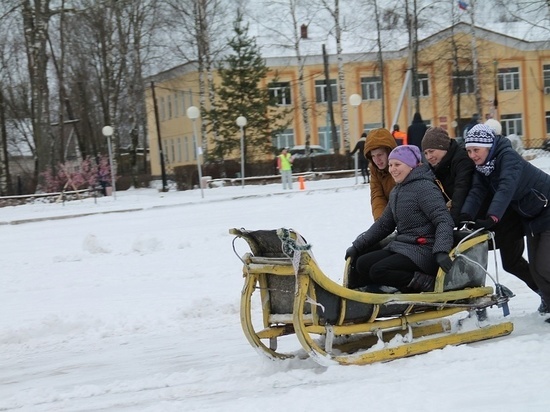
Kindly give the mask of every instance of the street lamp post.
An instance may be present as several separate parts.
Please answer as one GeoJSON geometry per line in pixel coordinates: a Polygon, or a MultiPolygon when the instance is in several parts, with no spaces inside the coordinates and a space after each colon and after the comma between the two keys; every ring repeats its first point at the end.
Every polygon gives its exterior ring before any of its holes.
{"type": "Polygon", "coordinates": [[[111,176],[112,192],[114,200],[116,200],[116,195],[115,174],[113,157],[111,137],[112,137],[114,131],[112,127],[107,125],[102,128],[102,134],[107,138],[108,142],[108,147],[109,157],[111,176]]]}
{"type": "MultiPolygon", "coordinates": [[[[362,97],[358,94],[353,94],[349,97],[349,101],[352,106],[355,107],[356,115],[356,123],[358,127],[359,125],[359,113],[358,108],[362,102],[362,97]]],[[[355,151],[354,157],[355,179],[355,183],[357,186],[358,182],[358,157],[359,153],[355,151]]],[[[354,139],[355,144],[357,139],[354,139]]]]}
{"type": "Polygon", "coordinates": [[[202,148],[198,141],[198,136],[196,128],[196,121],[199,117],[200,113],[199,109],[195,106],[190,106],[187,110],[187,117],[192,120],[193,126],[193,131],[196,144],[197,165],[199,181],[199,185],[201,193],[201,197],[204,198],[204,194],[202,184],[202,175],[201,162],[202,148]]]}
{"type": "Polygon", "coordinates": [[[244,127],[247,123],[247,119],[243,116],[239,116],[236,120],[237,125],[240,127],[241,137],[240,141],[241,151],[241,184],[243,189],[244,189],[245,165],[244,137],[244,127]]]}

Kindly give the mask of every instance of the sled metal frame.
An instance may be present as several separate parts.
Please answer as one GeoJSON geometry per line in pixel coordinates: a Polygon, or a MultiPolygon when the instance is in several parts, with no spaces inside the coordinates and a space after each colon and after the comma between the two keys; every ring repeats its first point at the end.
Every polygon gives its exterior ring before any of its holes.
{"type": "MultiPolygon", "coordinates": [[[[514,324],[508,322],[478,327],[469,331],[452,330],[450,317],[461,312],[470,312],[505,303],[509,298],[495,295],[492,287],[483,286],[485,279],[475,281],[479,285],[456,290],[444,290],[451,284],[442,270],[438,272],[433,292],[387,294],[376,294],[349,289],[333,281],[322,272],[310,251],[301,251],[294,265],[292,259],[282,252],[282,242],[276,230],[248,231],[244,229],[230,229],[229,233],[246,240],[252,252],[242,255],[244,284],[241,296],[240,315],[243,331],[250,344],[261,353],[273,359],[286,359],[304,355],[299,350],[283,351],[278,349],[279,339],[295,334],[305,354],[320,364],[366,364],[390,360],[424,353],[450,345],[455,345],[489,339],[510,334],[514,324]],[[261,321],[263,328],[257,328],[253,320],[253,301],[259,294],[262,312],[261,321]],[[394,346],[386,344],[397,334],[405,335],[405,343],[394,346]]],[[[479,245],[486,245],[490,238],[487,233],[482,233],[461,243],[451,252],[451,256],[463,253],[479,245]]],[[[292,238],[297,240],[302,238],[295,232],[291,231],[292,238]]],[[[348,281],[344,275],[344,285],[348,281]]]]}

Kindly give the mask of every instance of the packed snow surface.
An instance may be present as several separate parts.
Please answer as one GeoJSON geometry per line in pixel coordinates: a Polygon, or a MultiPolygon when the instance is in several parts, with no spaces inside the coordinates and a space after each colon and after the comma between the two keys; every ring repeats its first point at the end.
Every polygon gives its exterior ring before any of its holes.
{"type": "MultiPolygon", "coordinates": [[[[372,223],[369,185],[357,184],[353,178],[307,181],[305,190],[283,191],[280,184],[223,187],[201,190],[162,193],[151,188],[118,192],[117,196],[62,203],[41,203],[0,209],[0,235],[2,242],[0,265],[0,411],[331,411],[373,410],[378,411],[549,411],[550,402],[547,392],[550,379],[550,326],[537,311],[540,299],[516,278],[498,269],[499,280],[517,295],[509,302],[514,333],[502,338],[438,350],[423,355],[365,366],[321,366],[309,359],[271,361],[259,355],[247,342],[238,319],[242,284],[242,264],[234,253],[228,228],[264,229],[293,228],[306,237],[321,268],[332,279],[341,283],[345,251],[352,240],[372,223]]],[[[502,321],[501,309],[489,309],[489,320],[502,321]]],[[[249,250],[244,241],[235,242],[238,256],[249,250]]],[[[490,258],[492,274],[497,271],[490,258]]]]}

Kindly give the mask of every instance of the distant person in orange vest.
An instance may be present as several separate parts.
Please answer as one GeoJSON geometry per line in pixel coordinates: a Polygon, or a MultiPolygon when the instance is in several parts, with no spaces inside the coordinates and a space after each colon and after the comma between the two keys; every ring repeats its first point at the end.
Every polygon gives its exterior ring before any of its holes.
{"type": "Polygon", "coordinates": [[[398,145],[407,145],[408,143],[407,135],[405,132],[401,131],[398,124],[395,124],[393,127],[392,135],[396,141],[398,145]]]}

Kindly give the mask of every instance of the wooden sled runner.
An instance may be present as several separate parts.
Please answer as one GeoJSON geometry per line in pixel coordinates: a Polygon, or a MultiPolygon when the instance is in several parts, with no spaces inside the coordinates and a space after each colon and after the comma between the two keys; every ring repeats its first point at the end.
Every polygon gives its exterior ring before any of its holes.
{"type": "Polygon", "coordinates": [[[489,236],[487,232],[478,234],[459,243],[450,254],[455,258],[452,269],[447,275],[440,269],[433,292],[384,294],[370,293],[349,289],[331,280],[321,271],[304,239],[294,231],[286,229],[249,231],[244,229],[230,229],[230,233],[236,236],[233,243],[240,238],[246,240],[251,251],[241,257],[245,282],[242,290],[240,312],[242,328],[250,344],[260,352],[273,359],[282,359],[300,356],[300,347],[296,347],[295,336],[306,354],[322,365],[338,364],[367,364],[410,356],[453,345],[489,339],[510,334],[514,328],[511,322],[491,324],[472,315],[495,305],[503,308],[506,314],[508,301],[513,294],[497,283],[495,289],[485,286],[489,236]],[[254,305],[261,305],[261,318],[258,309],[254,305]]]}

